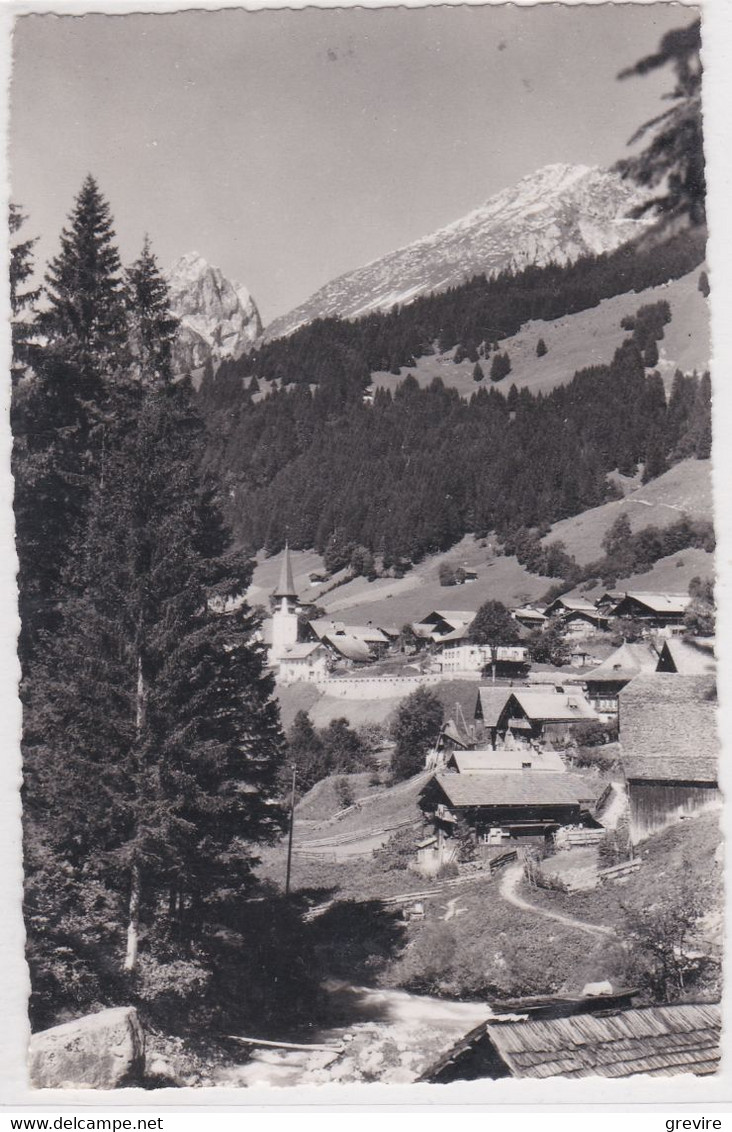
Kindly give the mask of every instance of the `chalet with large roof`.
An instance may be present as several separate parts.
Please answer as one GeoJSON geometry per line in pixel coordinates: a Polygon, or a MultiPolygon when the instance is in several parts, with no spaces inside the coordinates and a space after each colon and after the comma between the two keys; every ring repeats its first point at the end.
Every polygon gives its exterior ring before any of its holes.
{"type": "Polygon", "coordinates": [[[580,689],[559,692],[558,690],[533,688],[512,688],[499,716],[496,725],[496,734],[510,733],[514,739],[528,743],[534,741],[560,748],[568,745],[577,733],[578,726],[598,721],[598,716],[580,689]]]}
{"type": "Polygon", "coordinates": [[[635,591],[626,593],[612,609],[610,616],[614,619],[626,617],[641,621],[648,630],[659,631],[669,635],[682,630],[684,616],[691,600],[688,593],[660,593],[635,591]]]}
{"type": "Polygon", "coordinates": [[[678,674],[657,673],[634,678],[619,694],[619,735],[622,765],[628,789],[631,839],[636,842],[688,815],[719,804],[718,773],[719,742],[717,733],[715,680],[711,675],[685,676],[678,674]]]}

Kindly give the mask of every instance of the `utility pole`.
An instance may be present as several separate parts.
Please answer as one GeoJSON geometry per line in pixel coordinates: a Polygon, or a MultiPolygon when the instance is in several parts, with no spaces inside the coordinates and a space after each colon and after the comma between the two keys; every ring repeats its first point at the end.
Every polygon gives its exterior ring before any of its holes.
{"type": "Polygon", "coordinates": [[[295,793],[296,787],[296,766],[293,762],[292,769],[291,798],[290,803],[289,828],[286,873],[285,895],[289,897],[290,889],[291,866],[293,842],[294,824],[295,793]]]}

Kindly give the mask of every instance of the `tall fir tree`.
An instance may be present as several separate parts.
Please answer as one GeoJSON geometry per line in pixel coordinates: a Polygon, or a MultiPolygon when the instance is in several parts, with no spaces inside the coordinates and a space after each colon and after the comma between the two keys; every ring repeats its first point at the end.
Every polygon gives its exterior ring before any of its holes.
{"type": "Polygon", "coordinates": [[[62,236],[60,254],[49,264],[45,287],[46,305],[36,320],[37,345],[33,352],[33,374],[16,405],[14,417],[16,489],[15,493],[16,537],[20,566],[21,658],[26,666],[37,649],[40,634],[53,632],[58,622],[58,611],[64,596],[61,577],[72,546],[83,530],[89,498],[99,476],[110,418],[110,402],[115,380],[126,360],[126,321],[121,289],[120,267],[109,210],[93,178],[87,176],[62,236]]]}
{"type": "Polygon", "coordinates": [[[190,382],[172,383],[166,361],[167,296],[148,249],[144,258],[145,302],[137,307],[130,289],[130,326],[157,325],[143,350],[133,337],[131,370],[120,386],[119,413],[107,429],[103,471],[90,496],[87,524],[64,573],[66,595],[55,632],[29,690],[25,741],[26,829],[30,843],[27,909],[34,988],[52,987],[62,999],[74,994],[73,969],[90,937],[96,942],[85,981],[87,999],[105,971],[107,999],[116,980],[120,996],[151,995],[169,975],[182,992],[211,978],[217,934],[241,923],[241,910],[254,885],[255,845],[280,834],[283,816],[275,803],[283,745],[277,708],[256,621],[243,599],[251,577],[251,562],[232,553],[213,490],[199,471],[204,428],[195,411],[190,382]],[[64,875],[64,909],[55,908],[53,931],[42,931],[47,891],[64,875]],[[70,948],[69,923],[77,924],[70,948]]]}
{"type": "Polygon", "coordinates": [[[36,239],[13,240],[26,220],[18,204],[11,202],[9,206],[9,227],[11,239],[9,273],[11,316],[11,340],[12,344],[11,375],[13,387],[25,375],[30,361],[31,349],[30,342],[35,332],[35,305],[40,295],[40,288],[23,289],[34,272],[33,255],[36,239]]]}

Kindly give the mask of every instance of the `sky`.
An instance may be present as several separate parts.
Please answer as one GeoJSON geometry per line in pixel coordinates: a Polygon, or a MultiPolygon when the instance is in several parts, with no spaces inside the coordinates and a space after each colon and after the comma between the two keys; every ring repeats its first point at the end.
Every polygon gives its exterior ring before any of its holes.
{"type": "Polygon", "coordinates": [[[623,155],[635,128],[665,107],[660,97],[673,86],[669,71],[618,82],[618,71],[655,50],[664,32],[694,19],[697,10],[670,3],[587,6],[562,5],[245,11],[238,9],[147,14],[19,17],[14,28],[9,148],[12,194],[28,216],[24,234],[38,237],[36,256],[40,266],[58,251],[59,236],[86,173],[93,173],[110,204],[123,261],[133,261],[147,232],[162,266],[193,250],[250,290],[266,323],[295,306],[329,280],[450,223],[534,169],[555,162],[607,166],[623,155]]]}

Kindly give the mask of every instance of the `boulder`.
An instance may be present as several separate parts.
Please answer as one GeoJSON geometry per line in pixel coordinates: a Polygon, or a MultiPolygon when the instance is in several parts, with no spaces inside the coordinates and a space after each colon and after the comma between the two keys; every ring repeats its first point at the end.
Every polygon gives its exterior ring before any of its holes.
{"type": "Polygon", "coordinates": [[[138,1082],[143,1076],[145,1064],[145,1037],[136,1010],[130,1006],[104,1010],[32,1035],[30,1044],[29,1063],[31,1081],[35,1088],[80,1088],[113,1089],[138,1082]]]}

